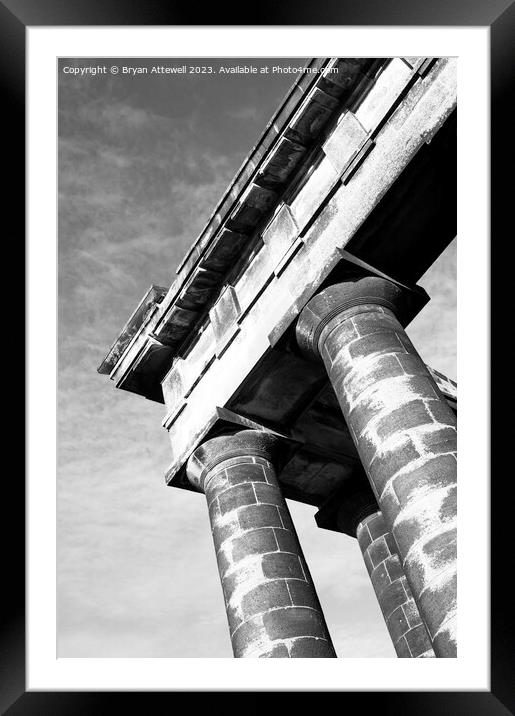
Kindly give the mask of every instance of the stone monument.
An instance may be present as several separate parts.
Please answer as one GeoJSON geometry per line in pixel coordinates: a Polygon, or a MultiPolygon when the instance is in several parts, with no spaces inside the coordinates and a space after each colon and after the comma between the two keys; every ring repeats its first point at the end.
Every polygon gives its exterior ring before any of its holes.
{"type": "Polygon", "coordinates": [[[456,384],[424,364],[404,329],[430,298],[416,283],[456,235],[456,62],[450,58],[393,58],[389,59],[325,58],[311,60],[297,79],[179,267],[171,288],[151,286],[99,368],[120,388],[162,403],[173,455],[165,477],[169,486],[205,494],[235,657],[336,657],[312,580],[284,498],[317,506],[317,525],[356,537],[398,657],[456,657],[456,384]]]}

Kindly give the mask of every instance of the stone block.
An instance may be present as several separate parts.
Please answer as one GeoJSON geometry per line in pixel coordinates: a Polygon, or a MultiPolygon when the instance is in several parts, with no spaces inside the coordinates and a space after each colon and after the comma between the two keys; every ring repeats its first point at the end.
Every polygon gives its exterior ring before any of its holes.
{"type": "Polygon", "coordinates": [[[312,172],[307,175],[307,180],[299,189],[296,195],[290,201],[289,205],[296,223],[300,232],[304,229],[310,219],[319,208],[339,179],[339,175],[330,162],[328,158],[324,157],[314,168],[312,172]]]}
{"type": "Polygon", "coordinates": [[[305,245],[302,239],[298,238],[290,247],[281,258],[276,265],[274,269],[274,276],[279,277],[283,272],[293,261],[298,254],[305,245]]]}
{"type": "Polygon", "coordinates": [[[261,187],[253,182],[248,188],[237,204],[226,224],[229,229],[245,234],[253,231],[272,210],[277,201],[277,194],[272,189],[261,187]]]}
{"type": "Polygon", "coordinates": [[[405,348],[402,344],[397,334],[390,330],[384,330],[358,339],[349,345],[349,352],[351,359],[355,360],[364,358],[372,355],[394,353],[402,353],[406,352],[405,348]]]}
{"type": "Polygon", "coordinates": [[[417,399],[406,403],[400,407],[390,412],[376,423],[375,428],[378,437],[382,440],[386,440],[398,432],[403,432],[432,422],[426,406],[422,400],[417,399]]]}
{"type": "Polygon", "coordinates": [[[324,627],[321,616],[317,611],[304,607],[289,607],[291,608],[277,609],[269,612],[263,615],[263,623],[269,638],[273,640],[278,639],[288,639],[303,636],[312,636],[325,637],[326,633],[324,627]]]}
{"type": "Polygon", "coordinates": [[[312,140],[318,135],[321,129],[331,116],[338,103],[336,99],[319,89],[315,89],[315,91],[311,92],[291,119],[286,134],[289,138],[306,145],[311,144],[312,140]]]}
{"type": "Polygon", "coordinates": [[[386,379],[403,375],[404,371],[396,357],[400,354],[391,355],[389,354],[380,356],[375,360],[371,362],[366,371],[358,369],[348,373],[344,380],[343,386],[344,390],[347,394],[352,395],[356,401],[363,392],[381,381],[386,379]]]}
{"type": "Polygon", "coordinates": [[[180,292],[176,300],[177,305],[183,308],[193,310],[202,310],[208,301],[220,284],[220,273],[198,266],[185,287],[180,292]]]}
{"type": "Polygon", "coordinates": [[[413,504],[408,509],[404,508],[400,512],[392,528],[392,532],[400,553],[404,558],[413,544],[426,535],[434,533],[442,524],[439,514],[438,500],[444,501],[448,491],[444,488],[437,490],[432,490],[413,500],[413,504]]]}
{"type": "Polygon", "coordinates": [[[288,648],[282,643],[275,645],[271,650],[259,655],[259,658],[289,658],[288,648]]]}
{"type": "Polygon", "coordinates": [[[286,184],[298,167],[306,152],[305,146],[284,136],[282,136],[267,158],[258,174],[256,181],[259,185],[273,189],[277,189],[286,184]]]}
{"type": "Polygon", "coordinates": [[[399,58],[394,58],[389,63],[377,78],[373,86],[356,111],[357,116],[359,120],[367,130],[374,131],[384,118],[408,83],[412,73],[410,68],[399,58]]]}
{"type": "MultiPolygon", "coordinates": [[[[240,657],[245,656],[245,653],[252,650],[253,644],[262,644],[263,624],[261,616],[257,616],[241,624],[233,633],[231,637],[234,653],[236,657],[240,657]]],[[[270,647],[274,646],[270,643],[270,647]]]]}
{"type": "Polygon", "coordinates": [[[394,645],[398,658],[412,658],[412,655],[405,638],[403,635],[394,645]]]}
{"type": "Polygon", "coordinates": [[[374,140],[368,137],[367,139],[345,169],[340,180],[344,186],[349,183],[372,150],[376,145],[374,140]]]}
{"type": "Polygon", "coordinates": [[[453,658],[457,656],[457,651],[455,635],[453,631],[454,624],[450,623],[445,626],[433,639],[433,647],[436,654],[441,658],[453,658]]]}
{"type": "Polygon", "coordinates": [[[295,579],[289,579],[287,582],[293,606],[307,606],[319,610],[320,606],[315,592],[312,586],[306,582],[295,579]]]}
{"type": "Polygon", "coordinates": [[[226,600],[226,614],[229,626],[230,635],[245,621],[245,620],[238,604],[233,604],[229,602],[231,594],[224,595],[226,600]]]}
{"type": "Polygon", "coordinates": [[[182,373],[182,367],[183,361],[180,359],[176,359],[172,368],[162,382],[162,388],[164,400],[168,410],[173,409],[178,403],[183,396],[185,389],[185,382],[182,373]]]}
{"type": "Polygon", "coordinates": [[[291,646],[290,655],[293,658],[325,658],[334,656],[333,650],[328,642],[321,639],[305,637],[296,639],[291,646]]]}
{"type": "Polygon", "coordinates": [[[214,493],[216,496],[216,492],[212,493],[206,492],[206,496],[208,499],[208,511],[212,525],[216,519],[217,520],[220,515],[220,508],[217,497],[212,498],[214,493]]]}
{"type": "Polygon", "coordinates": [[[454,412],[445,400],[436,400],[428,405],[434,420],[440,423],[454,427],[456,426],[456,416],[454,412]]]}
{"type": "Polygon", "coordinates": [[[167,314],[159,333],[159,338],[171,342],[183,339],[190,331],[193,324],[198,320],[199,316],[198,311],[191,310],[173,305],[167,314]]]}
{"type": "Polygon", "coordinates": [[[409,631],[410,627],[408,622],[404,614],[402,606],[399,606],[391,613],[387,619],[387,626],[392,639],[395,642],[409,631]]]}
{"type": "MultiPolygon", "coordinates": [[[[232,461],[224,461],[224,465],[227,475],[228,484],[233,485],[245,482],[249,483],[256,482],[262,482],[266,483],[266,476],[262,466],[258,466],[254,463],[247,463],[235,462],[235,464],[228,464],[232,461]]],[[[234,462],[240,459],[238,458],[234,458],[234,462]]]]}
{"type": "Polygon", "coordinates": [[[386,619],[393,613],[393,611],[405,603],[407,598],[403,583],[405,582],[405,578],[394,582],[383,590],[381,594],[380,606],[386,619]]]}
{"type": "Polygon", "coordinates": [[[233,469],[227,469],[227,486],[235,486],[244,483],[261,483],[268,484],[265,473],[255,466],[248,466],[238,466],[233,469]]]}
{"type": "Polygon", "coordinates": [[[256,483],[254,486],[257,499],[259,503],[273,504],[282,507],[284,504],[284,500],[278,488],[272,485],[261,483],[256,483]]]}
{"type": "Polygon", "coordinates": [[[218,498],[220,509],[220,513],[223,515],[240,507],[256,503],[256,498],[252,484],[244,483],[230,488],[221,493],[218,498]]]}
{"type": "Polygon", "coordinates": [[[421,439],[424,446],[427,451],[435,454],[455,452],[457,449],[457,433],[455,427],[444,427],[439,430],[424,434],[421,439]]]}
{"type": "Polygon", "coordinates": [[[389,577],[392,582],[403,577],[404,573],[400,560],[397,554],[392,554],[392,556],[385,561],[385,565],[388,572],[389,577]]]}
{"type": "Polygon", "coordinates": [[[212,502],[224,491],[232,486],[228,481],[226,472],[222,464],[211,470],[204,481],[204,491],[209,507],[211,507],[212,502]]]}
{"type": "Polygon", "coordinates": [[[240,308],[234,287],[228,285],[223,290],[218,299],[212,308],[209,313],[217,345],[217,354],[220,354],[220,348],[225,341],[224,340],[232,331],[236,326],[237,320],[240,313],[240,308]]]}
{"type": "Polygon", "coordinates": [[[366,59],[356,58],[336,58],[330,62],[323,72],[321,84],[326,91],[336,97],[344,97],[359,79],[367,73],[370,61],[366,59]]]}
{"type": "Polygon", "coordinates": [[[367,133],[351,111],[347,111],[340,119],[337,125],[323,146],[323,150],[338,173],[342,174],[349,165],[353,157],[357,154],[361,147],[367,139],[367,133]]]}
{"type": "Polygon", "coordinates": [[[431,644],[425,626],[422,624],[421,624],[409,630],[404,636],[411,652],[413,658],[418,658],[427,652],[428,648],[431,648],[431,644]]]}
{"type": "Polygon", "coordinates": [[[456,543],[457,537],[456,528],[446,529],[444,527],[441,531],[428,537],[422,544],[417,546],[417,552],[413,556],[409,555],[404,568],[409,569],[410,582],[416,593],[421,593],[428,585],[429,580],[456,562],[456,543]]]}
{"type": "Polygon", "coordinates": [[[264,554],[262,560],[262,567],[263,575],[269,579],[290,578],[305,579],[298,555],[278,551],[268,554],[264,554]]]}
{"type": "Polygon", "coordinates": [[[281,507],[278,507],[279,514],[282,522],[283,527],[294,532],[295,530],[289,511],[285,508],[281,507]]]}
{"type": "Polygon", "coordinates": [[[219,573],[222,579],[224,577],[233,564],[225,550],[220,549],[216,552],[216,556],[218,567],[219,573]]]}
{"type": "Polygon", "coordinates": [[[386,486],[382,493],[378,499],[380,503],[382,515],[390,528],[397,517],[400,510],[400,505],[392,485],[390,481],[386,486]]]}
{"type": "Polygon", "coordinates": [[[367,548],[370,544],[372,540],[369,532],[367,528],[366,523],[362,522],[358,525],[356,536],[362,553],[364,553],[367,548]]]}
{"type": "Polygon", "coordinates": [[[330,366],[337,358],[342,364],[345,360],[345,348],[360,336],[355,326],[351,320],[342,320],[338,317],[325,327],[321,334],[322,350],[322,357],[328,357],[330,366]]]}
{"type": "Polygon", "coordinates": [[[419,605],[421,613],[423,614],[426,625],[431,637],[433,637],[446,619],[451,614],[456,610],[456,592],[457,586],[456,573],[447,573],[439,580],[435,580],[431,584],[419,597],[419,605]]]}
{"type": "Polygon", "coordinates": [[[441,503],[439,510],[438,517],[442,523],[446,524],[456,519],[457,509],[457,487],[450,488],[441,503]]]}
{"type": "Polygon", "coordinates": [[[298,553],[300,549],[297,538],[293,532],[289,530],[285,529],[276,529],[275,534],[279,548],[283,552],[287,552],[298,553]]]}
{"type": "Polygon", "coordinates": [[[429,377],[429,373],[425,365],[418,354],[407,353],[405,354],[400,353],[396,354],[396,358],[406,374],[414,376],[420,376],[429,377]]]}
{"type": "Polygon", "coordinates": [[[292,605],[286,582],[282,580],[273,580],[258,585],[245,594],[242,598],[241,603],[241,609],[244,620],[274,608],[288,606],[292,605]]]}
{"type": "Polygon", "coordinates": [[[272,220],[263,233],[263,242],[269,249],[277,261],[281,258],[293,243],[298,235],[298,230],[288,205],[282,204],[272,220]]]}
{"type": "Polygon", "coordinates": [[[406,384],[407,389],[415,396],[428,400],[440,399],[440,395],[436,392],[434,383],[429,375],[418,375],[416,376],[410,377],[406,384]]]}
{"type": "Polygon", "coordinates": [[[395,555],[398,553],[398,549],[392,534],[389,532],[387,532],[384,537],[385,541],[387,545],[391,555],[395,555]]]}
{"type": "Polygon", "coordinates": [[[376,310],[372,312],[368,311],[358,314],[353,317],[353,321],[360,336],[363,337],[385,331],[391,331],[395,332],[401,330],[401,326],[394,314],[390,312],[386,313],[381,310],[382,306],[376,306],[376,310]]]}
{"type": "Polygon", "coordinates": [[[390,555],[390,551],[383,536],[373,541],[367,550],[371,560],[373,566],[376,567],[382,562],[390,555]]]}
{"type": "Polygon", "coordinates": [[[254,458],[250,456],[235,456],[237,457],[228,458],[223,460],[223,463],[220,463],[224,470],[226,470],[229,468],[241,466],[255,466],[254,458]]]}
{"type": "Polygon", "coordinates": [[[387,484],[392,477],[401,470],[407,468],[411,463],[419,458],[420,454],[418,450],[410,439],[406,439],[405,441],[389,450],[374,455],[371,460],[367,460],[368,455],[363,455],[363,460],[368,475],[373,484],[376,491],[380,498],[387,484]]]}
{"type": "Polygon", "coordinates": [[[275,539],[273,528],[264,528],[247,532],[246,534],[235,539],[232,544],[232,558],[235,563],[249,556],[257,554],[265,554],[269,552],[273,552],[277,550],[277,543],[275,539]]]}
{"type": "Polygon", "coordinates": [[[227,603],[242,580],[242,569],[235,569],[228,573],[221,579],[223,592],[225,597],[227,603]]]}
{"type": "Polygon", "coordinates": [[[374,567],[371,560],[370,555],[368,550],[366,550],[363,554],[363,559],[366,567],[369,574],[370,575],[372,574],[374,567]]]}
{"type": "Polygon", "coordinates": [[[260,456],[253,456],[252,459],[255,464],[262,466],[265,471],[269,473],[274,474],[274,468],[271,462],[265,458],[260,456]]]}
{"type": "Polygon", "coordinates": [[[368,518],[366,523],[371,536],[372,540],[374,540],[386,534],[388,530],[380,513],[376,513],[368,518]]]}
{"type": "Polygon", "coordinates": [[[381,562],[378,566],[374,568],[370,576],[376,594],[380,594],[384,588],[390,585],[392,580],[391,579],[385,562],[381,562]]]}
{"type": "Polygon", "coordinates": [[[214,523],[212,530],[213,539],[216,550],[223,545],[225,541],[231,538],[239,527],[238,520],[236,516],[236,519],[228,524],[223,524],[218,526],[214,523]]]}
{"type": "Polygon", "coordinates": [[[238,518],[240,526],[244,530],[263,527],[281,527],[282,523],[277,507],[268,505],[257,504],[244,507],[238,510],[238,518]]]}
{"type": "Polygon", "coordinates": [[[403,606],[404,613],[409,624],[410,628],[416,627],[422,623],[419,611],[413,599],[409,599],[403,606]]]}
{"type": "Polygon", "coordinates": [[[421,495],[425,494],[429,490],[449,487],[456,482],[456,461],[453,456],[445,455],[441,455],[430,459],[421,465],[414,466],[413,468],[396,476],[393,481],[393,487],[401,506],[403,507],[409,504],[412,499],[416,499],[421,495]]]}
{"type": "Polygon", "coordinates": [[[206,268],[223,273],[227,272],[232,263],[241,253],[249,239],[243,234],[228,230],[229,229],[223,229],[220,234],[216,236],[211,245],[202,259],[201,265],[206,268]]]}

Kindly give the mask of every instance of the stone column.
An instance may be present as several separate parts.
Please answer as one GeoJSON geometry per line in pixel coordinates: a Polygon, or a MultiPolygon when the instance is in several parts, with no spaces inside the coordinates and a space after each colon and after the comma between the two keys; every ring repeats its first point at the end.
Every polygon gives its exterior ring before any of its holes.
{"type": "Polygon", "coordinates": [[[364,485],[363,489],[346,496],[336,513],[335,519],[337,530],[357,538],[369,576],[396,652],[399,658],[429,658],[435,656],[427,630],[422,620],[402,567],[395,541],[388,529],[374,497],[369,488],[364,485]]]}
{"type": "Polygon", "coordinates": [[[323,361],[389,531],[393,534],[406,576],[438,657],[456,657],[456,418],[403,329],[408,313],[407,292],[386,279],[369,276],[330,286],[314,297],[302,311],[297,328],[297,341],[304,352],[323,361]]]}
{"type": "Polygon", "coordinates": [[[279,488],[274,467],[280,448],[279,439],[268,432],[245,430],[235,434],[212,438],[195,450],[188,463],[187,472],[190,482],[206,495],[218,565],[224,594],[232,644],[235,657],[272,657],[277,658],[336,657],[318,599],[285,501],[279,488]]]}

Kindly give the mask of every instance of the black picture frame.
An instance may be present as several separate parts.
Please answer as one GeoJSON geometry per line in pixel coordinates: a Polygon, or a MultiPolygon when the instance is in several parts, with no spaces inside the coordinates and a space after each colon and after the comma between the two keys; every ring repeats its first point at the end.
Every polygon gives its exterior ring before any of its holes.
{"type": "MultiPolygon", "coordinates": [[[[28,26],[127,25],[280,25],[481,26],[491,28],[491,231],[501,243],[513,199],[512,167],[508,157],[513,155],[513,138],[508,103],[513,96],[513,75],[515,48],[515,3],[505,0],[440,0],[430,3],[425,0],[394,0],[387,3],[365,0],[357,4],[349,0],[323,4],[263,1],[244,8],[223,9],[218,3],[200,7],[161,0],[66,0],[0,0],[0,84],[4,101],[4,139],[14,152],[10,166],[4,204],[13,220],[11,234],[12,247],[23,248],[25,233],[25,37],[28,26]]],[[[159,713],[178,706],[180,694],[152,692],[26,692],[25,679],[25,486],[19,470],[16,475],[10,467],[4,481],[4,506],[13,519],[4,548],[3,628],[1,634],[0,687],[0,710],[12,716],[24,714],[52,715],[95,714],[111,713],[128,705],[143,713],[159,713]]],[[[378,709],[383,714],[435,714],[504,716],[515,712],[513,614],[513,589],[506,588],[506,566],[512,546],[511,525],[512,500],[506,499],[505,480],[492,484],[491,543],[492,594],[491,599],[491,692],[346,692],[341,695],[344,709],[378,709]]],[[[187,696],[189,709],[198,708],[203,701],[215,713],[227,711],[226,695],[196,692],[187,696]]],[[[231,708],[240,707],[249,714],[262,709],[267,693],[253,694],[236,692],[231,694],[231,708]]],[[[291,704],[292,694],[280,692],[272,695],[279,707],[291,704]]],[[[301,695],[306,708],[317,707],[314,700],[325,694],[301,695]]],[[[497,436],[499,420],[492,422],[492,436],[497,436]]],[[[15,400],[20,409],[25,402],[18,392],[15,400]]],[[[497,299],[492,291],[492,308],[497,299]]]]}

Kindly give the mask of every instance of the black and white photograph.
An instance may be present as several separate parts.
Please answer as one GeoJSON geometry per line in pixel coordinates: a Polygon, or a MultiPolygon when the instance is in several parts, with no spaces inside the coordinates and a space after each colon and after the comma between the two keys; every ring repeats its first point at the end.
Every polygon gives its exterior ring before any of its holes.
{"type": "Polygon", "coordinates": [[[448,658],[461,657],[457,590],[457,143],[458,65],[456,57],[59,57],[57,64],[58,196],[57,625],[57,658],[448,658]]]}
{"type": "Polygon", "coordinates": [[[514,0],[425,2],[262,3],[238,8],[161,2],[0,0],[0,88],[5,126],[4,230],[8,271],[19,280],[12,251],[22,252],[26,302],[17,298],[6,338],[20,370],[18,315],[25,318],[25,387],[9,405],[8,426],[25,436],[25,480],[12,447],[3,500],[7,526],[0,659],[0,712],[10,716],[101,716],[129,708],[145,714],[208,708],[212,715],[305,707],[336,692],[346,709],[379,711],[386,716],[507,716],[514,711],[512,608],[509,576],[512,512],[509,471],[493,469],[506,420],[491,409],[491,376],[503,376],[503,396],[509,391],[509,371],[491,371],[491,332],[500,312],[491,301],[511,283],[493,278],[495,248],[508,247],[512,220],[511,105],[515,17],[514,0]]]}

